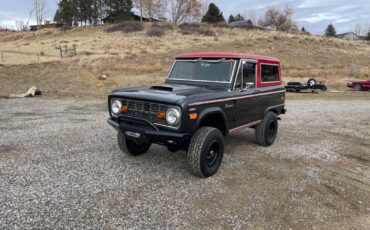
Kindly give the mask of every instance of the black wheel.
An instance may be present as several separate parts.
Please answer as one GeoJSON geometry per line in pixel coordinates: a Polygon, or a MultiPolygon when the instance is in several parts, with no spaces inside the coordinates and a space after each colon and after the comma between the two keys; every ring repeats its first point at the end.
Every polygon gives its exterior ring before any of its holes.
{"type": "Polygon", "coordinates": [[[311,87],[315,86],[316,84],[316,80],[314,79],[310,79],[307,81],[307,85],[311,87]]]}
{"type": "Polygon", "coordinates": [[[256,138],[257,143],[262,146],[269,146],[273,144],[275,140],[278,130],[278,122],[276,114],[273,112],[268,112],[265,116],[263,120],[260,124],[256,126],[255,132],[256,138]]]}
{"type": "Polygon", "coordinates": [[[354,90],[357,91],[362,91],[362,86],[360,84],[356,84],[355,86],[354,84],[354,90]]]}
{"type": "Polygon", "coordinates": [[[119,132],[117,136],[118,144],[122,152],[132,156],[138,156],[147,152],[151,145],[151,143],[135,143],[135,142],[125,138],[124,135],[119,132]]]}
{"type": "Polygon", "coordinates": [[[220,167],[223,158],[224,148],[224,139],[223,135],[220,130],[212,127],[202,127],[195,133],[191,140],[188,153],[188,160],[191,170],[196,176],[205,178],[214,175],[220,167]]]}

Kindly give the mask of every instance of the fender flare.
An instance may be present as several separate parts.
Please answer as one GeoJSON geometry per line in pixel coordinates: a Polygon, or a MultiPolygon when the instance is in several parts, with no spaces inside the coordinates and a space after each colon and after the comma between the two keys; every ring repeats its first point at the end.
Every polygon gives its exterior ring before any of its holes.
{"type": "Polygon", "coordinates": [[[206,117],[209,115],[215,115],[213,114],[221,115],[222,118],[225,126],[226,132],[227,135],[229,128],[225,112],[219,107],[209,107],[211,108],[207,108],[200,112],[198,119],[196,123],[196,127],[197,129],[199,128],[201,123],[204,119],[206,117]]]}
{"type": "Polygon", "coordinates": [[[285,105],[286,104],[282,104],[280,105],[272,106],[265,109],[264,113],[264,117],[269,111],[272,111],[277,113],[278,116],[280,110],[280,112],[284,109],[285,105]]]}

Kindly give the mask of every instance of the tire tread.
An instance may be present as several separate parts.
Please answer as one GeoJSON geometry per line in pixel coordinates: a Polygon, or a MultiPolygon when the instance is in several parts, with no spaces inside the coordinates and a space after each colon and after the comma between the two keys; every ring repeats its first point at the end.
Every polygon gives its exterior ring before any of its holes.
{"type": "Polygon", "coordinates": [[[200,127],[194,135],[191,140],[188,153],[188,160],[191,170],[196,176],[204,178],[205,176],[202,172],[201,168],[201,164],[200,160],[201,160],[202,149],[207,138],[207,137],[211,132],[218,131],[216,128],[210,127],[200,127]]]}
{"type": "Polygon", "coordinates": [[[270,119],[274,119],[276,116],[276,114],[275,113],[270,111],[264,117],[262,122],[256,126],[255,131],[256,140],[259,145],[267,147],[268,146],[269,146],[265,137],[265,132],[267,124],[270,119]]]}

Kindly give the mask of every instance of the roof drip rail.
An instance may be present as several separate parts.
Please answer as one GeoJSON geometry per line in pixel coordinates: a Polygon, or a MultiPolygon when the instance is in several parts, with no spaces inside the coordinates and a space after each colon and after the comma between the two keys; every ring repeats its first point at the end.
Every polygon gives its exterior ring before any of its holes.
{"type": "Polygon", "coordinates": [[[192,62],[204,61],[205,62],[212,62],[216,63],[225,62],[227,61],[226,58],[224,58],[216,60],[204,60],[203,58],[200,58],[192,60],[192,62]]]}

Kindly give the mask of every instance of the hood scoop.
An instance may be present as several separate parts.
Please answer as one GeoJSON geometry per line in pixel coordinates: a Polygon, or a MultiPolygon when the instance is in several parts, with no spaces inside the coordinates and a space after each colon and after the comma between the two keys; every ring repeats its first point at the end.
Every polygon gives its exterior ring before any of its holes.
{"type": "Polygon", "coordinates": [[[165,91],[169,92],[173,92],[173,87],[169,86],[152,86],[150,89],[154,90],[165,91]]]}

